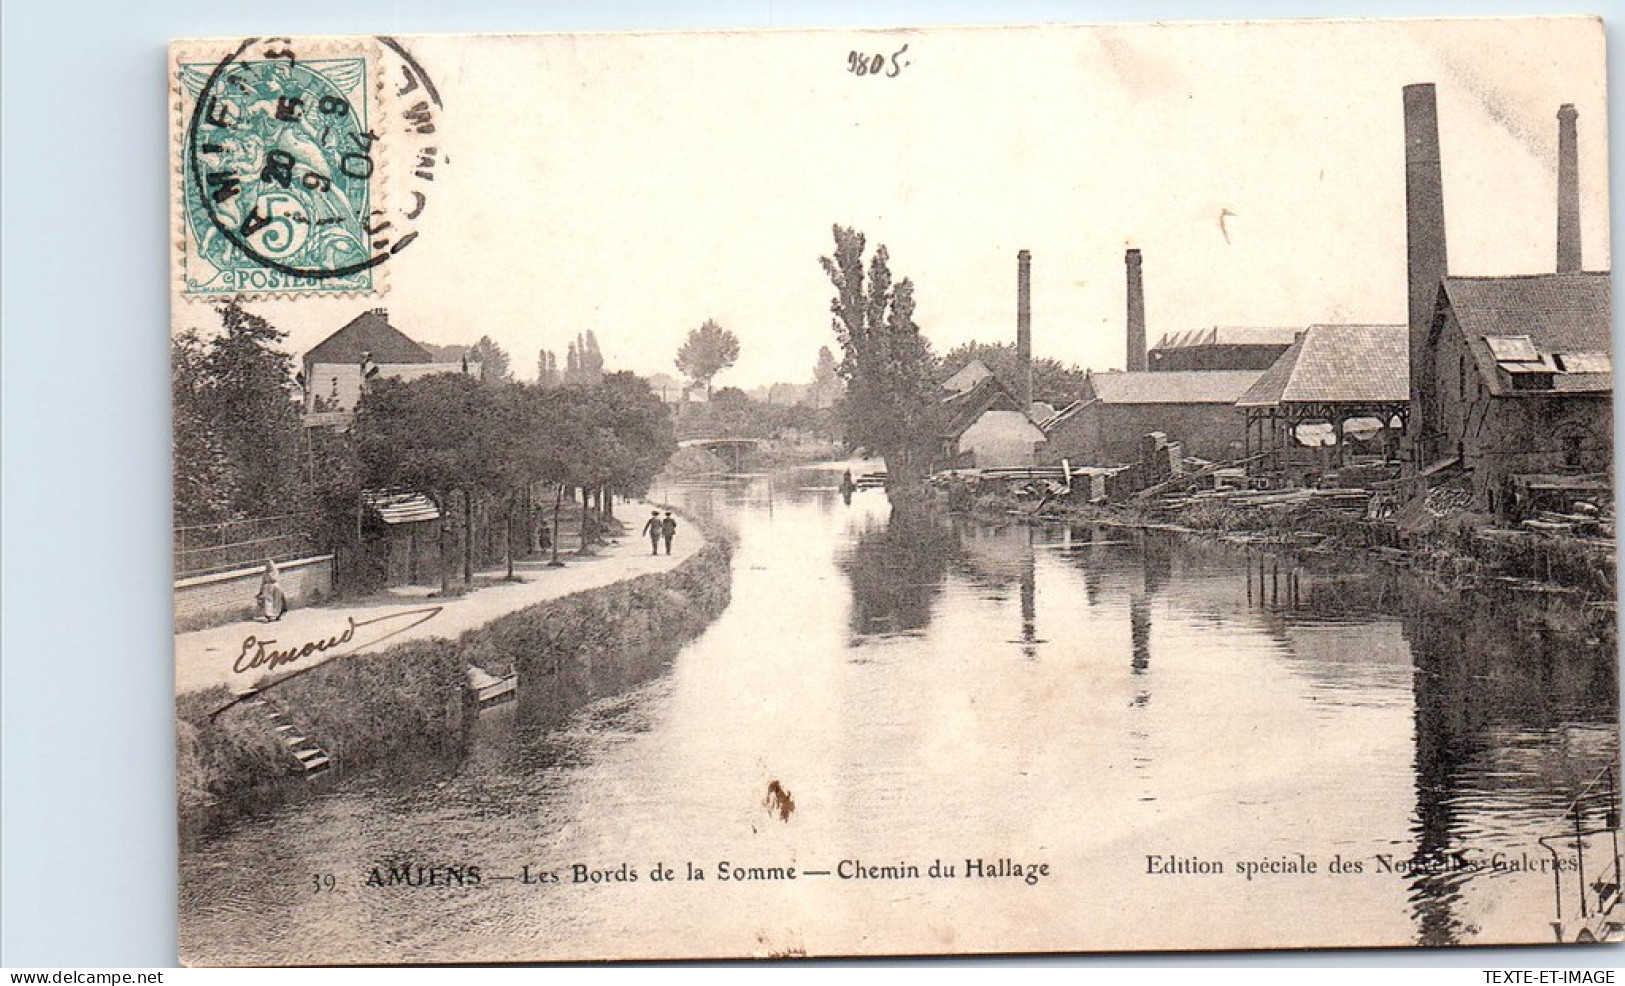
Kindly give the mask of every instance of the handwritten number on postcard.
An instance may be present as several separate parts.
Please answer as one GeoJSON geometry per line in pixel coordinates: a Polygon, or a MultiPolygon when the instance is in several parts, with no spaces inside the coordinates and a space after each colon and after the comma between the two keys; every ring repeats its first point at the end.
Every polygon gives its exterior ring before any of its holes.
{"type": "Polygon", "coordinates": [[[908,50],[907,43],[890,56],[888,69],[888,61],[884,55],[861,53],[855,50],[849,52],[847,70],[856,76],[883,75],[889,78],[894,78],[901,74],[902,69],[911,63],[902,57],[908,50]]]}

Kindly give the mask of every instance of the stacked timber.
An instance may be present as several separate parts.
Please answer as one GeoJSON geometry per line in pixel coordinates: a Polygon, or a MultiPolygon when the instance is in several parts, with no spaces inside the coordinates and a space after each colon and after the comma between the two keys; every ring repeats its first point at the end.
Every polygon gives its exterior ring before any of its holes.
{"type": "Polygon", "coordinates": [[[1065,482],[1066,478],[1065,470],[1060,465],[1051,467],[1011,467],[989,468],[961,471],[961,475],[994,481],[1007,480],[1030,481],[1041,480],[1065,482]]]}
{"type": "Polygon", "coordinates": [[[1315,489],[1309,488],[1256,490],[1244,489],[1218,489],[1168,495],[1158,501],[1167,509],[1176,511],[1199,504],[1217,504],[1242,508],[1273,510],[1309,507],[1365,516],[1372,496],[1371,490],[1354,488],[1315,489]]]}
{"type": "MultiPolygon", "coordinates": [[[[1553,534],[1602,535],[1604,524],[1602,518],[1595,514],[1579,513],[1563,513],[1541,509],[1534,517],[1523,520],[1521,527],[1541,533],[1553,534]]],[[[1610,522],[1606,536],[1611,538],[1613,534],[1610,522]]]]}

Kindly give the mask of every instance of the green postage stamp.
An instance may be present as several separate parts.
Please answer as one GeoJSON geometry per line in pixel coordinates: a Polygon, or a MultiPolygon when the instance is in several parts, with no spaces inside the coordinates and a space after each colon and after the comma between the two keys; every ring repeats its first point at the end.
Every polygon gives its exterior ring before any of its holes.
{"type": "Polygon", "coordinates": [[[433,137],[433,109],[428,99],[412,101],[402,121],[385,120],[384,74],[388,60],[403,84],[392,84],[391,91],[423,93],[425,80],[388,41],[368,38],[316,41],[266,38],[235,42],[176,46],[174,67],[177,252],[173,260],[182,297],[216,299],[246,295],[381,294],[384,290],[384,264],[417,239],[413,223],[428,201],[424,192],[404,196],[405,213],[391,216],[384,187],[392,153],[417,153],[406,137],[433,137]]]}

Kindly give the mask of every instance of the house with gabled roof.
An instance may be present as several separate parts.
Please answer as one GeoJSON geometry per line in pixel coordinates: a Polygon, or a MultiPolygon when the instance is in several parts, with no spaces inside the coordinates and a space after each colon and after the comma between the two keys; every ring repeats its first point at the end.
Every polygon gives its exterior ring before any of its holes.
{"type": "Polygon", "coordinates": [[[376,363],[390,364],[435,362],[434,356],[426,349],[389,323],[387,309],[375,308],[360,314],[307,352],[304,359],[306,370],[316,363],[355,364],[366,354],[376,363]]]}
{"type": "Polygon", "coordinates": [[[938,459],[933,469],[1012,468],[1036,465],[1046,434],[1034,423],[1015,395],[977,360],[950,379],[954,386],[944,383],[937,411],[938,459]],[[972,367],[980,367],[983,373],[969,372],[972,367]]]}
{"type": "Polygon", "coordinates": [[[1471,491],[1473,507],[1509,520],[1549,506],[1563,513],[1580,500],[1595,509],[1612,498],[1611,291],[1609,273],[1583,270],[1579,214],[1577,114],[1570,103],[1558,107],[1556,272],[1527,275],[1478,277],[1450,276],[1446,243],[1438,119],[1434,86],[1428,82],[1404,87],[1411,411],[1407,429],[1407,492],[1414,497],[1441,483],[1458,483],[1471,491]]]}
{"type": "Polygon", "coordinates": [[[1611,285],[1608,273],[1574,272],[1502,277],[1447,277],[1442,280],[1428,340],[1431,380],[1416,414],[1417,443],[1427,469],[1458,468],[1469,473],[1477,507],[1499,513],[1517,512],[1517,490],[1544,485],[1606,485],[1612,463],[1611,285]]]}
{"type": "Polygon", "coordinates": [[[461,372],[479,375],[480,365],[465,359],[457,362],[439,362],[431,352],[389,323],[387,309],[375,308],[362,313],[306,353],[301,380],[306,396],[306,411],[348,416],[359,402],[367,380],[377,378],[408,380],[439,373],[461,372]]]}

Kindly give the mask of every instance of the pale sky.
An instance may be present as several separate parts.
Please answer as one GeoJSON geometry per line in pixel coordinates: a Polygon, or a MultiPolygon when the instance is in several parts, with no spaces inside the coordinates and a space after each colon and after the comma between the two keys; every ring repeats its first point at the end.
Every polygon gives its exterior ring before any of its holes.
{"type": "MultiPolygon", "coordinates": [[[[282,300],[248,305],[290,333],[289,348],[300,354],[366,308],[387,307],[394,325],[424,343],[467,343],[488,334],[508,351],[518,376],[533,379],[538,348],[564,349],[578,331],[594,330],[609,368],[668,374],[685,333],[711,318],[739,336],[743,354],[717,385],[808,381],[819,346],[835,344],[828,309],[832,290],[817,260],[832,251],[831,224],[853,225],[890,249],[892,273],[916,282],[917,320],[939,353],[967,340],[1014,341],[1016,251],[1033,251],[1033,352],[1097,370],[1123,366],[1124,248],[1143,250],[1149,338],[1203,326],[1406,321],[1402,85],[1437,84],[1451,274],[1533,274],[1554,269],[1557,107],[1577,106],[1585,269],[1608,269],[1604,47],[1600,23],[1582,19],[1022,28],[406,38],[446,101],[437,138],[449,161],[440,167],[417,243],[390,261],[386,297],[282,300]],[[845,70],[853,48],[889,55],[906,43],[908,64],[897,78],[854,76],[845,70]]],[[[206,306],[181,304],[176,327],[215,325],[206,306]]]]}

